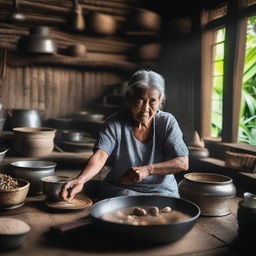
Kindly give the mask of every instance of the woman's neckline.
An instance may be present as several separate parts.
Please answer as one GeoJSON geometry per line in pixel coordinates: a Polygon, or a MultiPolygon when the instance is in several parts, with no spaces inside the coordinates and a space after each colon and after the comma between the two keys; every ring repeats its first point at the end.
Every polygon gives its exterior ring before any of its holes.
{"type": "Polygon", "coordinates": [[[134,133],[134,128],[132,125],[131,130],[131,132],[134,139],[138,142],[144,145],[150,144],[152,142],[154,134],[155,118],[155,117],[154,115],[152,122],[151,127],[152,125],[151,136],[150,134],[150,139],[144,142],[139,140],[140,139],[137,139],[134,133]]]}

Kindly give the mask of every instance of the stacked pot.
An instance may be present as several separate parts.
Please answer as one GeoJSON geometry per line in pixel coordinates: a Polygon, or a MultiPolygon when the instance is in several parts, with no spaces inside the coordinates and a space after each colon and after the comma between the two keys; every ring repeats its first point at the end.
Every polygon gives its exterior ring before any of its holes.
{"type": "MultiPolygon", "coordinates": [[[[12,129],[14,134],[13,139],[12,150],[15,155],[25,157],[44,157],[48,155],[53,151],[54,145],[54,141],[56,130],[52,128],[44,127],[41,126],[42,123],[41,118],[41,111],[32,109],[13,109],[9,114],[9,128],[12,129]]],[[[42,193],[42,185],[40,180],[42,177],[55,174],[56,163],[47,161],[37,160],[29,161],[20,161],[10,163],[10,173],[14,178],[23,179],[29,182],[30,186],[29,193],[32,194],[38,194],[42,193]]]]}

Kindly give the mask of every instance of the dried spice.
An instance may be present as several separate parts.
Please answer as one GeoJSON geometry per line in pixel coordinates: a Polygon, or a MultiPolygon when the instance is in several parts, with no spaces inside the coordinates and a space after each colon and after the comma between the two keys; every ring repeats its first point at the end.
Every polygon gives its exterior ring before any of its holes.
{"type": "Polygon", "coordinates": [[[10,176],[9,175],[0,173],[0,190],[6,190],[16,188],[18,187],[18,181],[16,181],[10,176]]]}

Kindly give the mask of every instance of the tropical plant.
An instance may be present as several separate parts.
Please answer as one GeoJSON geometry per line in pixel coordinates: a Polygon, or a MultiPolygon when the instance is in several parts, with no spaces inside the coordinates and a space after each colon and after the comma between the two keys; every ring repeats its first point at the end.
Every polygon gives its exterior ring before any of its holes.
{"type": "Polygon", "coordinates": [[[246,50],[246,54],[244,66],[243,82],[242,91],[241,107],[240,116],[239,131],[238,140],[242,142],[248,143],[256,146],[256,17],[249,17],[248,20],[247,35],[246,50]]]}

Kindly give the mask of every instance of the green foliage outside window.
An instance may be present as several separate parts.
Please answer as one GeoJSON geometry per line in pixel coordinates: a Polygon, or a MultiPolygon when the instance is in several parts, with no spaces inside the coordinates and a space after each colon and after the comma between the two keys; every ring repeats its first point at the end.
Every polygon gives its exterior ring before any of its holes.
{"type": "Polygon", "coordinates": [[[242,95],[240,116],[239,133],[238,140],[252,145],[256,145],[256,16],[248,18],[247,34],[246,49],[246,53],[244,66],[242,95]]]}
{"type": "MultiPolygon", "coordinates": [[[[240,117],[238,141],[247,143],[252,145],[256,145],[256,17],[255,16],[248,18],[245,59],[244,66],[243,78],[242,93],[240,117]]],[[[220,137],[222,128],[222,114],[223,92],[223,77],[224,55],[224,49],[225,29],[223,28],[216,31],[216,39],[213,48],[213,84],[212,107],[212,131],[211,133],[213,137],[220,137]]]]}

